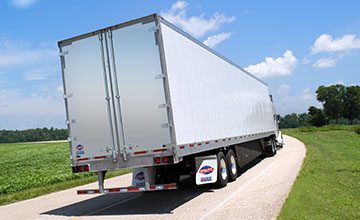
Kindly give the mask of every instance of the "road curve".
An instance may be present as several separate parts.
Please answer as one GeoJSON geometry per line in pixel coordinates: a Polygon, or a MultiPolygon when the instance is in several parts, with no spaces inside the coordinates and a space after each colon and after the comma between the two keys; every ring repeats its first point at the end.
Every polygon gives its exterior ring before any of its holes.
{"type": "MultiPolygon", "coordinates": [[[[229,183],[227,187],[220,189],[215,189],[199,187],[187,180],[183,181],[179,190],[144,193],[138,193],[103,195],[76,195],[76,190],[96,187],[96,183],[89,184],[12,204],[0,207],[1,219],[102,219],[106,218],[121,219],[167,219],[268,219],[275,219],[279,212],[299,171],[306,152],[305,146],[295,138],[284,136],[286,144],[284,148],[279,150],[276,156],[260,160],[253,166],[243,172],[235,182],[229,183]]],[[[132,184],[130,174],[106,180],[106,187],[124,186],[132,184]]]]}

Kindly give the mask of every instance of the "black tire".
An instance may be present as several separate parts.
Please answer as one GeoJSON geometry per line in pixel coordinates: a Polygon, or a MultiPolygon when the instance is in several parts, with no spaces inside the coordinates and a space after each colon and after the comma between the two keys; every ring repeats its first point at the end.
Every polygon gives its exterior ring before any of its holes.
{"type": "Polygon", "coordinates": [[[272,139],[271,144],[268,148],[268,152],[267,156],[271,156],[269,157],[275,156],[277,152],[277,147],[276,142],[277,141],[273,140],[272,139]]]}
{"type": "Polygon", "coordinates": [[[233,150],[230,149],[227,153],[226,155],[226,159],[227,163],[228,171],[229,176],[228,181],[231,182],[236,180],[238,175],[238,169],[236,159],[236,157],[233,151],[233,150]]]}
{"type": "Polygon", "coordinates": [[[229,176],[228,172],[228,168],[225,155],[221,152],[220,151],[217,155],[217,162],[218,166],[217,173],[217,181],[215,182],[215,186],[219,188],[225,187],[227,185],[229,176]]]}

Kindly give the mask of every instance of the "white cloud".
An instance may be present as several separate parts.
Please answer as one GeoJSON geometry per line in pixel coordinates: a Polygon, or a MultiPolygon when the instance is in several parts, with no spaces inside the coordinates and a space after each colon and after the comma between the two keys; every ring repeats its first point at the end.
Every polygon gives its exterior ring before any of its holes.
{"type": "Polygon", "coordinates": [[[253,65],[251,65],[246,68],[245,69],[256,76],[260,78],[264,78],[279,75],[288,75],[292,73],[296,66],[297,62],[297,58],[293,55],[291,50],[287,50],[283,55],[282,57],[273,58],[271,57],[266,57],[264,61],[260,63],[253,65]]]}
{"type": "Polygon", "coordinates": [[[278,90],[277,93],[279,96],[288,96],[290,91],[290,85],[286,84],[281,84],[283,85],[280,85],[278,90]]]}
{"type": "Polygon", "coordinates": [[[275,94],[274,101],[277,112],[283,115],[291,113],[302,113],[307,112],[309,106],[314,106],[319,107],[322,105],[316,99],[315,91],[314,91],[309,88],[304,88],[304,89],[294,93],[290,95],[289,90],[290,92],[290,86],[286,84],[282,84],[284,85],[280,85],[276,93],[273,94],[275,94]]]}
{"type": "Polygon", "coordinates": [[[338,81],[334,84],[338,84],[345,85],[344,82],[345,81],[340,80],[338,81]]]}
{"type": "Polygon", "coordinates": [[[337,60],[333,58],[329,58],[331,57],[327,58],[321,58],[316,61],[312,66],[316,68],[327,68],[334,67],[336,64],[337,60]]]}
{"type": "Polygon", "coordinates": [[[30,70],[25,72],[24,77],[25,79],[30,81],[47,80],[55,77],[57,79],[60,74],[60,67],[56,67],[54,66],[52,67],[38,67],[40,68],[30,70]]]}
{"type": "Polygon", "coordinates": [[[206,33],[218,30],[221,25],[226,23],[230,23],[234,21],[236,17],[232,16],[228,17],[223,14],[217,13],[213,14],[210,18],[205,18],[205,12],[199,16],[195,16],[187,17],[187,8],[189,4],[185,1],[178,1],[173,4],[171,8],[162,12],[161,15],[166,19],[175,24],[180,26],[185,32],[187,32],[196,38],[203,37],[206,33]]]}
{"type": "Polygon", "coordinates": [[[14,67],[18,68],[18,67],[39,62],[53,60],[57,59],[57,54],[58,56],[57,50],[53,47],[47,46],[43,44],[37,45],[31,45],[21,42],[6,40],[1,43],[0,48],[0,69],[10,67],[14,67]]]}
{"type": "Polygon", "coordinates": [[[311,52],[309,56],[303,58],[309,62],[303,62],[303,64],[313,63],[312,67],[317,68],[330,68],[336,66],[337,63],[352,50],[360,49],[360,38],[353,34],[346,34],[339,38],[334,39],[331,35],[327,34],[323,34],[316,39],[314,45],[310,47],[311,52]],[[328,57],[323,57],[317,58],[316,62],[311,61],[309,57],[316,55],[317,54],[327,54],[328,57]]]}
{"type": "MultiPolygon", "coordinates": [[[[34,93],[30,95],[26,95],[17,89],[4,89],[0,91],[0,103],[4,103],[0,108],[0,115],[4,115],[4,114],[12,116],[32,115],[33,116],[60,116],[64,115],[64,108],[59,95],[51,95],[51,93],[45,94],[38,94],[34,93]]],[[[56,91],[54,88],[54,92],[56,91]]]]}
{"type": "Polygon", "coordinates": [[[356,35],[350,34],[346,34],[339,38],[334,39],[331,35],[327,34],[323,34],[317,38],[311,48],[310,56],[304,58],[307,62],[303,62],[303,64],[313,63],[311,67],[318,68],[328,68],[335,67],[339,60],[340,60],[345,56],[352,50],[360,49],[360,39],[356,35]],[[310,60],[309,57],[313,56],[317,54],[325,54],[329,57],[322,57],[318,58],[315,62],[310,60]]]}
{"type": "Polygon", "coordinates": [[[211,48],[213,48],[217,46],[217,45],[225,40],[229,39],[231,35],[231,33],[229,32],[224,32],[210,36],[204,41],[202,42],[206,45],[211,48]]]}
{"type": "Polygon", "coordinates": [[[301,98],[301,99],[306,101],[310,100],[314,100],[315,98],[314,92],[311,91],[310,88],[305,88],[302,93],[301,98]]]}
{"type": "Polygon", "coordinates": [[[30,94],[26,91],[23,91],[19,89],[0,89],[0,129],[25,129],[39,127],[48,127],[52,126],[57,127],[65,127],[65,112],[63,102],[59,93],[56,93],[56,90],[44,92],[30,94]]]}
{"type": "Polygon", "coordinates": [[[26,128],[42,126],[59,126],[63,127],[64,115],[64,109],[61,95],[56,88],[61,82],[61,76],[58,53],[55,45],[45,43],[35,44],[5,39],[0,39],[0,68],[2,84],[0,87],[0,129],[9,129],[26,128]],[[23,89],[14,89],[16,88],[25,88],[23,89]]]}
{"type": "Polygon", "coordinates": [[[38,0],[12,0],[13,4],[18,7],[27,7],[32,5],[38,0]]]}
{"type": "Polygon", "coordinates": [[[333,39],[332,35],[326,34],[322,34],[321,36],[317,38],[314,44],[311,48],[311,53],[314,54],[324,52],[343,52],[352,50],[356,49],[360,49],[360,38],[358,38],[354,35],[344,35],[340,38],[333,39]]]}

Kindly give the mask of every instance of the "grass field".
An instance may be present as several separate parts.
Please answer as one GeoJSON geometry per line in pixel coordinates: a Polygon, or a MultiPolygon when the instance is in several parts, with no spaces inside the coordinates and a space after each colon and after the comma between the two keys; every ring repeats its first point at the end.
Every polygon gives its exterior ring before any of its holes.
{"type": "MultiPolygon", "coordinates": [[[[69,148],[68,143],[26,143],[4,144],[0,144],[0,205],[30,198],[56,191],[96,181],[96,176],[92,173],[73,174],[71,170],[69,158],[69,148]]],[[[120,170],[107,173],[107,177],[111,177],[129,172],[129,170],[120,170]]]]}
{"type": "Polygon", "coordinates": [[[360,219],[360,135],[354,132],[355,127],[349,126],[331,126],[317,129],[315,128],[305,128],[284,130],[284,133],[297,138],[303,142],[307,148],[307,155],[304,161],[302,169],[284,206],[278,219],[360,219]]]}

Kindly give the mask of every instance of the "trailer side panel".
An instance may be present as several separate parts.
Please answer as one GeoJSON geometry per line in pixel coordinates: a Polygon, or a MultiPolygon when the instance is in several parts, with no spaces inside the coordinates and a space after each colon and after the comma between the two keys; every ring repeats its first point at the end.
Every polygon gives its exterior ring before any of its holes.
{"type": "Polygon", "coordinates": [[[161,25],[163,41],[172,106],[177,144],[183,144],[243,135],[255,134],[263,132],[275,131],[274,114],[267,85],[225,60],[221,58],[204,46],[162,21],[161,25]]]}

